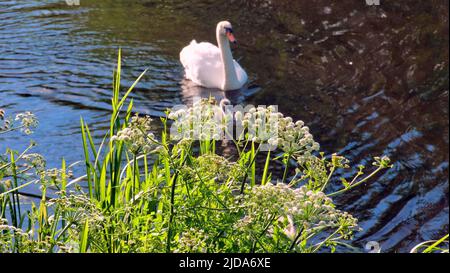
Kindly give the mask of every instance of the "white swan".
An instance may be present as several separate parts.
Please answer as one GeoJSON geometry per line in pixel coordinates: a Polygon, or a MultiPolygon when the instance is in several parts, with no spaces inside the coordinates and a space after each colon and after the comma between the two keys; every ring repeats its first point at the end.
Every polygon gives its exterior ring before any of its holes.
{"type": "Polygon", "coordinates": [[[194,40],[180,52],[180,60],[184,67],[185,71],[185,77],[196,84],[209,88],[218,88],[226,91],[239,89],[247,82],[248,78],[247,74],[241,66],[233,59],[229,43],[229,41],[235,43],[231,24],[226,21],[222,21],[217,24],[216,33],[217,42],[219,47],[207,42],[198,43],[194,40]]]}

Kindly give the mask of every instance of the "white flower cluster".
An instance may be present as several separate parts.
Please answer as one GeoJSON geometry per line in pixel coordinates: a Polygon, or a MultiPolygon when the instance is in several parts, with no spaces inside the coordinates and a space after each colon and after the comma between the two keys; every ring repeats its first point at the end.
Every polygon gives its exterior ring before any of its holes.
{"type": "Polygon", "coordinates": [[[235,114],[236,122],[241,124],[243,128],[247,130],[247,134],[244,136],[242,133],[237,136],[238,140],[244,139],[244,138],[250,141],[261,143],[265,142],[271,145],[277,146],[278,128],[278,121],[280,113],[277,113],[274,106],[270,106],[267,108],[260,106],[251,108],[244,114],[238,110],[235,114]]]}
{"type": "MultiPolygon", "coordinates": [[[[11,253],[17,250],[13,248],[11,242],[17,240],[21,242],[21,249],[26,252],[31,253],[48,253],[50,248],[52,245],[50,242],[50,236],[45,236],[40,240],[36,240],[33,235],[33,229],[27,232],[19,228],[13,226],[8,223],[7,219],[0,218],[0,253],[11,253]]],[[[59,241],[55,243],[59,248],[59,241]]]]}
{"type": "Polygon", "coordinates": [[[291,117],[280,117],[278,125],[279,138],[278,141],[279,146],[285,153],[296,156],[298,161],[304,160],[311,156],[312,152],[317,151],[320,149],[319,143],[314,141],[312,134],[309,131],[309,127],[305,126],[303,121],[299,120],[294,123],[291,117]]]}
{"type": "Polygon", "coordinates": [[[306,232],[312,232],[324,230],[341,228],[348,236],[352,231],[357,230],[357,219],[347,213],[336,209],[333,204],[331,199],[322,192],[308,190],[306,186],[294,189],[285,184],[281,183],[274,185],[270,183],[266,185],[253,187],[249,195],[245,197],[246,202],[246,206],[248,210],[245,217],[238,222],[235,228],[253,228],[250,226],[258,224],[251,219],[256,219],[260,215],[277,215],[279,221],[284,222],[286,235],[289,237],[297,230],[301,229],[306,232]]]}
{"type": "Polygon", "coordinates": [[[53,168],[51,169],[45,170],[42,174],[45,179],[56,181],[57,180],[61,180],[63,175],[64,175],[69,178],[73,176],[73,174],[72,170],[66,170],[65,174],[64,171],[61,169],[53,168]]]}
{"type": "Polygon", "coordinates": [[[16,121],[20,121],[21,125],[21,131],[28,135],[32,133],[33,133],[32,129],[38,126],[38,121],[36,117],[33,113],[27,111],[27,112],[17,114],[15,118],[16,121]]]}
{"type": "Polygon", "coordinates": [[[171,111],[168,116],[169,119],[174,121],[171,128],[170,135],[172,139],[177,140],[185,139],[190,140],[220,140],[223,136],[229,119],[227,115],[225,115],[220,107],[216,105],[216,101],[211,98],[209,99],[202,99],[194,102],[192,107],[186,108],[184,107],[180,109],[171,111]]]}
{"type": "Polygon", "coordinates": [[[30,166],[34,168],[39,172],[41,172],[45,170],[46,163],[45,159],[42,155],[35,153],[29,153],[31,154],[26,154],[22,157],[26,162],[25,166],[30,166]]]}
{"type": "Polygon", "coordinates": [[[175,252],[184,253],[188,252],[201,253],[205,253],[207,249],[207,244],[206,242],[209,237],[208,236],[202,229],[192,228],[190,228],[190,229],[182,233],[180,238],[178,247],[173,251],[175,252]]]}
{"type": "Polygon", "coordinates": [[[315,142],[312,135],[302,121],[293,122],[292,117],[284,117],[273,105],[266,107],[261,106],[244,108],[237,106],[232,109],[228,106],[223,109],[222,102],[217,106],[215,100],[211,99],[202,99],[195,102],[192,107],[175,108],[169,113],[168,118],[174,121],[170,133],[172,139],[179,140],[184,139],[191,140],[218,140],[232,137],[234,122],[235,119],[236,128],[235,139],[239,141],[244,140],[250,141],[261,144],[261,151],[273,150],[278,148],[291,156],[299,158],[299,161],[303,161],[320,148],[319,144],[315,142]]]}
{"type": "MultiPolygon", "coordinates": [[[[319,143],[315,142],[312,135],[309,131],[308,127],[304,126],[304,122],[300,120],[294,123],[292,117],[286,117],[281,113],[276,111],[275,106],[268,106],[267,108],[261,106],[251,108],[244,115],[239,111],[234,114],[237,122],[239,121],[243,128],[247,129],[246,139],[253,142],[266,143],[273,147],[277,147],[284,151],[287,154],[297,157],[299,161],[303,161],[307,158],[310,157],[313,151],[318,151],[320,147],[319,143]]],[[[241,134],[240,138],[244,138],[243,134],[241,134]]]]}
{"type": "Polygon", "coordinates": [[[235,162],[231,162],[224,157],[214,154],[206,154],[198,157],[192,160],[192,165],[183,167],[181,173],[185,179],[202,179],[203,181],[207,181],[214,180],[216,184],[216,182],[221,182],[240,181],[244,177],[245,173],[245,169],[241,166],[235,162]]]}
{"type": "MultiPolygon", "coordinates": [[[[67,220],[75,223],[78,222],[83,222],[87,219],[90,223],[90,229],[99,228],[99,223],[105,222],[105,217],[100,209],[92,202],[88,196],[84,195],[77,194],[73,194],[73,192],[70,192],[66,195],[61,195],[57,198],[52,199],[48,201],[48,206],[59,206],[65,208],[65,211],[67,211],[67,220]]],[[[60,194],[62,192],[56,192],[60,194]]]]}
{"type": "Polygon", "coordinates": [[[376,166],[384,168],[390,168],[394,165],[390,164],[391,160],[389,157],[384,155],[385,156],[379,157],[374,157],[375,162],[373,162],[373,165],[376,166]]]}
{"type": "Polygon", "coordinates": [[[151,123],[152,119],[148,116],[140,117],[136,113],[136,115],[132,117],[131,121],[127,127],[119,131],[116,136],[111,137],[111,141],[123,141],[127,147],[132,153],[136,154],[141,152],[148,153],[157,148],[155,135],[149,131],[151,130],[151,123]]]}

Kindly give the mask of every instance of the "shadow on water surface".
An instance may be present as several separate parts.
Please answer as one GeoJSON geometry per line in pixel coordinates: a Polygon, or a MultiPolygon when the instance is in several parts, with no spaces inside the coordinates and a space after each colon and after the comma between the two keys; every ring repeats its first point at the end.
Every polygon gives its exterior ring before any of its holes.
{"type": "MultiPolygon", "coordinates": [[[[192,40],[215,42],[215,24],[224,18],[232,21],[239,44],[232,53],[249,74],[251,86],[243,91],[226,93],[233,103],[264,105],[276,104],[283,113],[304,120],[327,153],[338,152],[347,156],[356,164],[369,162],[372,156],[387,154],[396,162],[393,169],[378,177],[375,182],[357,189],[337,200],[341,207],[358,217],[364,230],[355,240],[362,247],[369,240],[379,241],[384,251],[406,251],[419,241],[438,238],[448,231],[449,214],[448,145],[448,1],[381,1],[381,6],[367,6],[363,0],[335,1],[318,0],[278,1],[256,0],[223,0],[167,1],[157,0],[111,1],[80,0],[80,6],[67,6],[64,1],[0,1],[0,107],[11,113],[28,110],[37,113],[41,125],[32,137],[40,142],[35,151],[46,155],[49,167],[58,166],[62,157],[71,163],[82,158],[78,125],[80,115],[90,123],[97,139],[102,136],[109,109],[112,72],[119,45],[123,51],[123,85],[128,87],[145,68],[150,69],[132,95],[137,111],[156,116],[162,115],[167,107],[187,102],[198,94],[208,96],[212,91],[199,88],[184,80],[182,68],[178,60],[179,51],[192,40]]],[[[7,147],[21,149],[27,145],[30,137],[0,136],[0,151],[7,147]]],[[[224,97],[223,92],[213,90],[213,96],[224,97]]]]}

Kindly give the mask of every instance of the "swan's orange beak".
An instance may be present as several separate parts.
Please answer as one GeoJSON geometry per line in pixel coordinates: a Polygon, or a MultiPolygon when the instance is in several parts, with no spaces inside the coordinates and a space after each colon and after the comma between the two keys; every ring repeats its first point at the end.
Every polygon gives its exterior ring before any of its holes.
{"type": "Polygon", "coordinates": [[[237,42],[234,36],[231,32],[227,31],[227,33],[226,33],[229,40],[231,42],[235,44],[237,43],[237,42]]]}

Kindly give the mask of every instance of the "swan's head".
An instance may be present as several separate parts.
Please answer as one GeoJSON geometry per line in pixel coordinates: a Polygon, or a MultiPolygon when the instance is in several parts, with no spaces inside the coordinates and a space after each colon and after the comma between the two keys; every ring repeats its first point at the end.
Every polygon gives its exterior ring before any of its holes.
{"type": "Polygon", "coordinates": [[[222,21],[217,24],[217,34],[220,35],[226,36],[229,40],[230,42],[235,43],[236,43],[236,39],[234,37],[233,33],[233,29],[231,23],[227,21],[222,21]]]}

